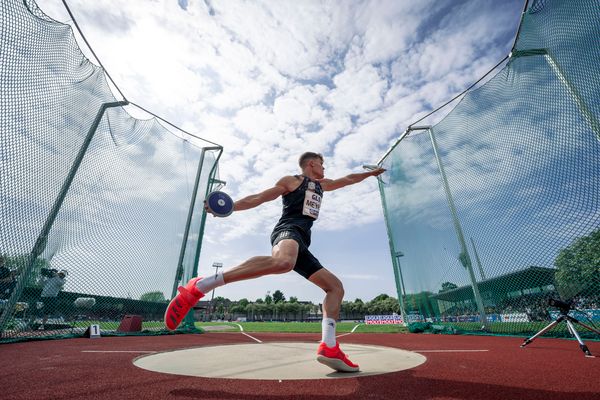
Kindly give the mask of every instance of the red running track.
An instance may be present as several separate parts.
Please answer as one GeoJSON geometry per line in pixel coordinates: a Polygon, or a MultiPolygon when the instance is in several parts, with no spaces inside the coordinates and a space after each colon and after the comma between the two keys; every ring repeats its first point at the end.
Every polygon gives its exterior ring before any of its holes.
{"type": "MultiPolygon", "coordinates": [[[[524,339],[510,337],[426,335],[422,334],[352,334],[339,338],[341,342],[387,346],[420,352],[427,357],[427,361],[415,369],[380,375],[339,379],[276,381],[200,378],[163,374],[136,368],[131,361],[149,351],[163,351],[193,347],[240,343],[255,343],[252,339],[239,333],[206,333],[195,335],[178,335],[143,337],[105,337],[98,339],[71,339],[17,343],[0,345],[0,399],[196,399],[305,400],[342,399],[387,399],[550,400],[600,400],[600,342],[585,341],[589,348],[599,358],[585,358],[576,341],[561,339],[538,339],[523,349],[519,347],[524,339]],[[489,350],[484,352],[431,352],[431,350],[489,350]],[[89,351],[128,351],[110,353],[89,351]]],[[[273,334],[251,333],[261,341],[319,341],[320,334],[273,334]]]]}

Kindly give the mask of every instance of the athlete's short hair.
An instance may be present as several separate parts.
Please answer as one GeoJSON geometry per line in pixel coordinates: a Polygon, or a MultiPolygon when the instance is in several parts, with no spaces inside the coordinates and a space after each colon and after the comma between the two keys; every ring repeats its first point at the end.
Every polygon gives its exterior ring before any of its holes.
{"type": "Polygon", "coordinates": [[[309,152],[305,152],[300,156],[299,161],[299,167],[304,168],[306,164],[309,160],[316,159],[318,159],[317,158],[324,162],[323,155],[319,153],[309,152]]]}

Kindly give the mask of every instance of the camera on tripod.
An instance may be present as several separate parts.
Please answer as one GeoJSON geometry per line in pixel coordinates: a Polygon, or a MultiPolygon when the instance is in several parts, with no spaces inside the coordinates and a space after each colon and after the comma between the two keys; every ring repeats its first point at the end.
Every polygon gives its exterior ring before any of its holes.
{"type": "Polygon", "coordinates": [[[560,300],[552,298],[548,298],[548,304],[553,307],[555,307],[561,310],[561,312],[567,314],[572,307],[572,301],[570,302],[564,302],[560,300]]]}
{"type": "Polygon", "coordinates": [[[569,311],[573,308],[573,299],[567,302],[559,300],[553,298],[549,298],[547,303],[551,306],[560,309],[560,315],[553,321],[534,335],[526,339],[521,346],[522,349],[534,340],[560,323],[564,321],[566,323],[568,331],[578,342],[581,349],[584,353],[586,357],[594,357],[579,335],[576,329],[576,324],[600,335],[600,331],[594,327],[585,324],[569,314],[569,311]]]}

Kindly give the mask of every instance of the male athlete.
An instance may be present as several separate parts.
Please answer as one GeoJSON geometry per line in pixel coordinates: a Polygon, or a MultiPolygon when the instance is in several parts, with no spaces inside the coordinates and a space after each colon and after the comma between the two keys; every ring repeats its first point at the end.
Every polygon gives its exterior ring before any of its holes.
{"type": "Polygon", "coordinates": [[[301,155],[299,162],[303,175],[286,176],[280,179],[275,186],[260,193],[246,197],[234,203],[234,211],[247,210],[282,196],[283,202],[283,212],[271,235],[272,256],[259,256],[251,258],[241,264],[223,272],[203,278],[199,277],[191,279],[185,287],[179,287],[177,296],[172,300],[166,310],[164,320],[168,329],[174,330],[199,299],[215,288],[230,283],[259,277],[264,275],[285,273],[293,270],[324,290],[326,294],[323,303],[322,339],[317,352],[317,360],[337,371],[354,372],[359,370],[359,366],[350,361],[341,350],[335,338],[335,329],[344,293],[343,285],[338,278],[325,268],[320,263],[310,252],[308,248],[311,242],[311,228],[314,221],[318,218],[323,192],[336,190],[362,181],[368,177],[381,175],[386,170],[379,168],[366,172],[348,175],[339,179],[324,179],[323,155],[317,153],[308,152],[301,155]]]}

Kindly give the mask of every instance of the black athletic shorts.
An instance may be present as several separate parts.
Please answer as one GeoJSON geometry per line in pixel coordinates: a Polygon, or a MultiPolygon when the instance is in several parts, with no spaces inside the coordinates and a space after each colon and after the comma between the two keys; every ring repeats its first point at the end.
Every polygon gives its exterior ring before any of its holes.
{"type": "Polygon", "coordinates": [[[308,246],[306,244],[307,241],[304,234],[293,228],[284,228],[274,231],[271,235],[271,242],[272,246],[277,245],[281,240],[290,239],[294,240],[298,243],[299,247],[297,260],[293,270],[307,279],[314,273],[323,268],[323,267],[317,258],[308,250],[308,246]]]}

